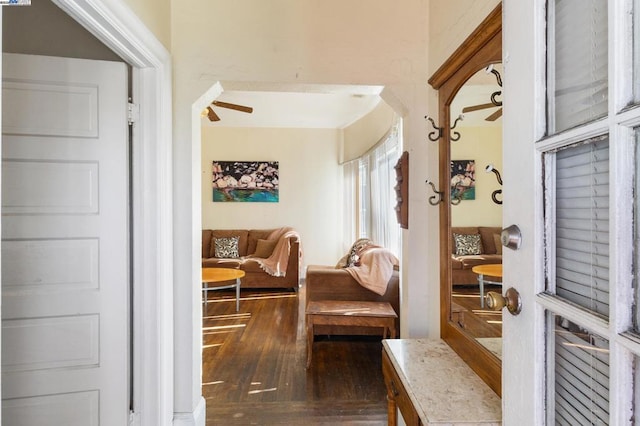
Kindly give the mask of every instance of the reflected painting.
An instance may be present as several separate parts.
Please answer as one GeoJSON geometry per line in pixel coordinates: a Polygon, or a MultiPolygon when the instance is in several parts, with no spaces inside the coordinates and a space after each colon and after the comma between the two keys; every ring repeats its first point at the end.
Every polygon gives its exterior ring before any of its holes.
{"type": "Polygon", "coordinates": [[[213,202],[279,202],[279,170],[277,161],[214,161],[212,178],[213,202]]]}
{"type": "Polygon", "coordinates": [[[475,200],[475,160],[453,160],[451,163],[451,181],[450,185],[451,189],[451,199],[470,200],[475,200]]]}

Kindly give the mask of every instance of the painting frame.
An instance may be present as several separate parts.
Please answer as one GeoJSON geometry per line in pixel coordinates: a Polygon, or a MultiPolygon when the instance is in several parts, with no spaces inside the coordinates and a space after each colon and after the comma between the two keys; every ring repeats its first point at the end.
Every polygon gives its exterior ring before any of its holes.
{"type": "Polygon", "coordinates": [[[475,200],[475,191],[476,187],[475,174],[475,160],[451,160],[450,187],[451,197],[452,199],[467,200],[475,200]]]}
{"type": "Polygon", "coordinates": [[[258,202],[275,203],[279,202],[279,161],[212,161],[212,202],[258,202]]]}

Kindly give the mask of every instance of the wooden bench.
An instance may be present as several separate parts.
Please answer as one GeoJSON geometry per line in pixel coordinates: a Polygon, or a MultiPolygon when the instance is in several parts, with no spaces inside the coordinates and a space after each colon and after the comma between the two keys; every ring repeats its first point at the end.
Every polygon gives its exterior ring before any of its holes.
{"type": "Polygon", "coordinates": [[[396,328],[395,323],[397,315],[390,304],[386,302],[317,300],[309,302],[306,309],[307,355],[307,369],[311,363],[314,334],[314,325],[335,325],[361,327],[379,327],[383,328],[383,339],[388,335],[392,338],[396,338],[396,328]]]}

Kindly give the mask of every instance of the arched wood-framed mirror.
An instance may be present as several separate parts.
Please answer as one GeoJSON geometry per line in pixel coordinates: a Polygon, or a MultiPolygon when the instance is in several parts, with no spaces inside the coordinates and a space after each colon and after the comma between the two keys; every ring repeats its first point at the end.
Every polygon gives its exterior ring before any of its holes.
{"type": "MultiPolygon", "coordinates": [[[[443,201],[439,204],[440,222],[440,271],[441,293],[441,336],[458,354],[497,394],[501,396],[501,359],[484,345],[455,317],[456,309],[452,307],[453,282],[452,277],[452,254],[454,250],[452,239],[452,197],[450,188],[452,161],[451,148],[461,132],[450,128],[456,126],[456,119],[461,111],[452,111],[452,103],[464,85],[480,72],[490,71],[489,65],[501,64],[502,56],[502,6],[500,3],[450,57],[429,79],[429,84],[438,91],[439,103],[439,122],[442,127],[442,136],[439,140],[439,183],[443,201]]],[[[479,164],[479,168],[484,169],[486,164],[479,164]]],[[[488,110],[486,114],[493,112],[488,110]]]]}

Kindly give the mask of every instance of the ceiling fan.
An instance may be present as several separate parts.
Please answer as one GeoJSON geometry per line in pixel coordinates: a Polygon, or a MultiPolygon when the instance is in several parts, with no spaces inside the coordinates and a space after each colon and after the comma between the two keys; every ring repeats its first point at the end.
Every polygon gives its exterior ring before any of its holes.
{"type": "Polygon", "coordinates": [[[203,116],[206,115],[211,122],[220,121],[220,117],[216,114],[211,105],[212,105],[218,107],[230,109],[247,113],[252,113],[254,108],[241,105],[219,101],[213,101],[212,104],[208,106],[203,112],[203,116]]]}
{"type": "MultiPolygon", "coordinates": [[[[496,97],[501,96],[502,92],[503,91],[499,90],[492,93],[490,98],[491,102],[487,103],[469,106],[462,109],[462,113],[472,112],[489,108],[500,107],[484,119],[487,121],[494,121],[502,116],[502,101],[498,101],[496,97]]],[[[497,83],[500,88],[502,87],[502,81],[500,73],[494,68],[492,63],[485,70],[486,73],[493,73],[496,77],[497,83]]]]}

